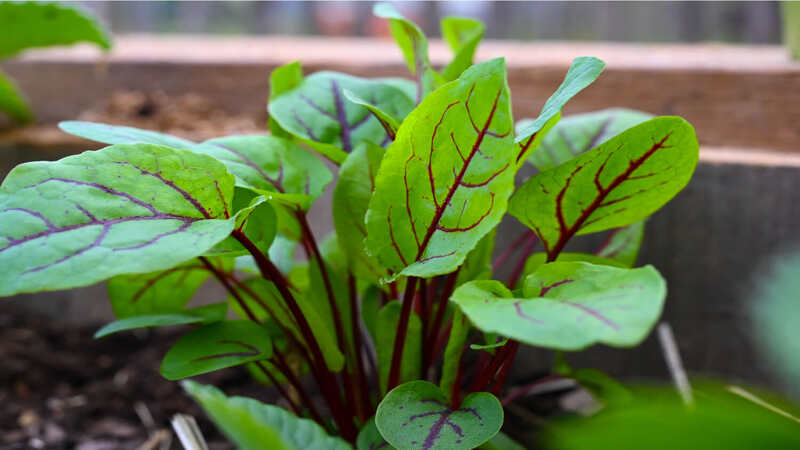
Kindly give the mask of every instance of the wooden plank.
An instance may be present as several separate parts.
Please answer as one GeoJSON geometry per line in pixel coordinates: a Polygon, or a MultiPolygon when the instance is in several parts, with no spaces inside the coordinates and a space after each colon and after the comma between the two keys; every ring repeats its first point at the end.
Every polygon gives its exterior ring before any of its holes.
{"type": "MultiPolygon", "coordinates": [[[[606,60],[609,67],[597,83],[571,101],[566,110],[567,114],[614,106],[637,108],[655,113],[682,115],[695,125],[702,144],[743,148],[765,148],[779,151],[800,152],[800,63],[790,61],[784,49],[775,46],[594,44],[584,43],[485,42],[478,54],[480,59],[503,55],[508,58],[510,84],[513,91],[516,117],[534,117],[550,94],[557,87],[573,57],[592,54],[606,60]]],[[[227,38],[194,36],[164,37],[163,36],[119,36],[115,50],[99,63],[97,51],[85,47],[36,52],[2,65],[16,79],[31,98],[40,120],[46,123],[75,118],[91,109],[101,109],[104,102],[120,91],[161,92],[171,99],[191,92],[229,116],[248,116],[256,130],[264,123],[269,71],[281,64],[297,59],[303,61],[307,71],[340,70],[363,76],[404,76],[406,72],[397,49],[389,41],[368,39],[271,37],[227,38]]],[[[431,43],[432,60],[439,66],[447,61],[448,53],[440,41],[431,43]]],[[[136,117],[116,119],[135,123],[136,117]]]]}

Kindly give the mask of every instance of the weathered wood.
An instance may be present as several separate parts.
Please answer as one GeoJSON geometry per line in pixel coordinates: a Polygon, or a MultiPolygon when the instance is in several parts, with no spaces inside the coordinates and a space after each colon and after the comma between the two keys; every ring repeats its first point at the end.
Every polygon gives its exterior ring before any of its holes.
{"type": "MultiPolygon", "coordinates": [[[[536,116],[544,101],[559,84],[572,58],[586,54],[601,57],[609,63],[606,72],[597,82],[570,102],[565,113],[574,113],[613,106],[637,108],[657,114],[681,114],[696,126],[701,143],[706,145],[796,151],[800,135],[800,63],[790,61],[784,48],[772,46],[589,44],[498,42],[485,42],[477,57],[507,56],[516,117],[536,116]]],[[[98,62],[98,52],[88,48],[35,52],[16,61],[4,63],[2,68],[13,75],[31,99],[41,122],[53,122],[74,118],[120,90],[150,92],[161,91],[172,97],[189,92],[200,95],[230,115],[250,115],[263,124],[269,71],[281,64],[300,59],[308,72],[325,69],[340,70],[364,76],[404,76],[406,71],[397,49],[389,41],[368,39],[260,37],[254,38],[121,36],[105,62],[98,62]]],[[[432,60],[438,65],[444,64],[450,56],[440,41],[431,45],[432,60]]]]}

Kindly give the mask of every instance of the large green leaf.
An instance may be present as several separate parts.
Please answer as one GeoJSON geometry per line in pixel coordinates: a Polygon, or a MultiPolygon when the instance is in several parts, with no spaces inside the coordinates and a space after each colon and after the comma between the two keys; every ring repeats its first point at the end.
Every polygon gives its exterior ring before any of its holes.
{"type": "Polygon", "coordinates": [[[198,143],[163,133],[129,127],[88,122],[68,121],[59,123],[59,128],[68,133],[107,144],[140,143],[148,143],[167,146],[178,149],[185,149],[214,157],[223,163],[231,174],[236,177],[236,186],[279,194],[298,194],[294,197],[285,195],[280,198],[303,204],[307,207],[307,202],[303,202],[301,196],[319,197],[328,183],[332,180],[332,175],[322,162],[301,146],[287,139],[262,135],[231,136],[209,140],[202,143],[198,143]]]}
{"type": "Polygon", "coordinates": [[[103,327],[95,333],[94,338],[100,338],[112,334],[128,330],[164,326],[198,323],[211,323],[224,320],[227,312],[227,304],[223,302],[208,305],[183,311],[179,314],[142,315],[127,318],[115,321],[103,327]]]}
{"type": "Polygon", "coordinates": [[[294,88],[274,97],[269,104],[269,115],[282,127],[310,147],[337,163],[341,163],[350,152],[363,140],[384,144],[389,141],[388,133],[367,108],[347,100],[344,96],[344,90],[349,91],[395,117],[402,119],[415,106],[402,90],[377,80],[370,80],[333,72],[317,72],[305,78],[294,88]]]}
{"type": "Polygon", "coordinates": [[[381,124],[386,132],[390,140],[394,140],[401,121],[396,118],[376,105],[360,97],[347,89],[342,92],[347,100],[353,103],[367,108],[381,124]]]}
{"type": "Polygon", "coordinates": [[[338,438],[329,436],[322,427],[311,420],[298,418],[287,411],[276,406],[261,403],[256,400],[242,397],[227,397],[220,391],[212,386],[204,386],[191,381],[184,381],[182,384],[185,390],[197,400],[220,429],[242,450],[350,450],[350,445],[338,438]]]}
{"type": "Polygon", "coordinates": [[[0,265],[4,268],[0,276],[0,295],[69,288],[88,285],[119,274],[148,272],[167,269],[202,254],[229,235],[234,225],[234,218],[229,218],[234,181],[222,164],[206,156],[154,145],[113,145],[99,151],[87,152],[52,162],[25,163],[13,169],[0,187],[0,265]]]}
{"type": "Polygon", "coordinates": [[[471,320],[476,327],[486,332],[495,332],[531,345],[563,350],[579,350],[596,343],[625,347],[636,345],[647,335],[661,313],[666,292],[665,281],[651,265],[631,270],[578,262],[556,262],[544,265],[526,278],[519,298],[498,281],[475,281],[459,287],[451,298],[471,320]]]}
{"type": "Polygon", "coordinates": [[[518,129],[515,140],[518,146],[516,161],[519,166],[526,160],[528,155],[536,149],[544,137],[560,119],[562,109],[569,100],[597,79],[606,65],[602,60],[592,57],[578,57],[573,62],[562,83],[556,91],[549,97],[537,118],[518,129]]]}
{"type": "Polygon", "coordinates": [[[486,392],[473,393],[467,396],[458,407],[452,407],[439,387],[426,381],[413,381],[399,386],[388,393],[378,407],[376,415],[376,424],[382,436],[392,445],[400,450],[428,450],[439,449],[466,450],[475,448],[492,438],[499,430],[503,422],[503,409],[497,398],[486,392]]]}
{"type": "MultiPolygon", "coordinates": [[[[120,319],[144,315],[156,315],[177,313],[182,310],[198,289],[211,275],[204,263],[197,259],[193,259],[184,263],[162,271],[117,276],[110,279],[107,285],[107,291],[115,316],[120,319]]],[[[232,270],[231,260],[222,258],[213,258],[208,261],[222,272],[227,273],[232,270]]]]}
{"type": "Polygon", "coordinates": [[[0,70],[0,111],[5,113],[13,119],[19,122],[27,122],[33,119],[33,114],[24,96],[13,81],[0,70]]]}
{"type": "Polygon", "coordinates": [[[493,273],[492,264],[492,258],[495,247],[496,227],[484,236],[466,257],[459,270],[457,277],[456,286],[460,285],[468,281],[480,279],[490,279],[493,273]]]}
{"type": "Polygon", "coordinates": [[[509,212],[537,233],[549,255],[557,255],[569,239],[573,236],[629,225],[652,214],[686,186],[698,161],[699,147],[693,128],[687,121],[677,117],[660,117],[633,127],[578,157],[555,168],[542,172],[526,181],[515,193],[510,202],[509,212]]]}
{"type": "Polygon", "coordinates": [[[183,336],[172,346],[163,359],[160,371],[163,376],[171,381],[246,363],[270,358],[272,354],[272,340],[269,332],[265,327],[247,320],[232,320],[205,325],[183,336]]]}
{"type": "Polygon", "coordinates": [[[436,88],[440,80],[439,75],[432,69],[428,54],[428,45],[426,36],[418,26],[403,16],[393,5],[386,3],[378,3],[373,8],[373,13],[377,16],[389,20],[391,32],[405,59],[411,74],[415,76],[417,86],[416,99],[417,103],[421,102],[430,92],[436,88]]]}
{"type": "MultiPolygon", "coordinates": [[[[276,68],[270,75],[270,89],[269,102],[273,101],[275,97],[293,89],[299,85],[303,79],[302,67],[300,61],[295,61],[276,68]]],[[[273,136],[290,138],[292,135],[282,128],[274,118],[270,116],[268,119],[268,128],[273,136]]]]}
{"type": "Polygon", "coordinates": [[[460,265],[469,251],[502,219],[513,184],[512,124],[511,109],[504,59],[495,59],[471,67],[457,80],[444,85],[428,96],[404,121],[393,144],[388,149],[376,177],[375,190],[366,216],[367,232],[366,246],[370,253],[377,256],[384,266],[399,274],[427,277],[450,272],[460,265]]]}
{"type": "MultiPolygon", "coordinates": [[[[557,262],[584,262],[596,265],[605,265],[615,267],[631,267],[616,260],[591,254],[567,252],[561,252],[556,259],[557,262]]],[[[518,285],[513,287],[515,288],[522,284],[527,276],[533,273],[547,263],[547,254],[542,252],[537,252],[528,257],[525,262],[518,285]]]]}
{"type": "MultiPolygon", "coordinates": [[[[402,304],[398,301],[391,301],[384,306],[378,314],[375,344],[376,345],[380,391],[385,393],[393,355],[394,343],[396,339],[397,327],[401,312],[402,304]]],[[[421,373],[422,329],[420,318],[413,311],[409,319],[401,364],[400,377],[401,382],[418,379],[421,373]]]]}
{"type": "MultiPolygon", "coordinates": [[[[305,342],[303,337],[289,309],[274,283],[258,277],[245,280],[236,289],[251,311],[260,319],[271,318],[294,335],[299,342],[305,342]]],[[[320,347],[328,367],[334,371],[342,370],[344,362],[344,357],[338,346],[334,331],[329,325],[329,318],[324,318],[315,307],[316,303],[311,301],[299,292],[292,290],[293,295],[311,328],[315,339],[320,347]]],[[[229,300],[233,310],[244,316],[243,312],[231,296],[229,300]]],[[[324,291],[313,294],[324,296],[324,291]]]]}
{"type": "Polygon", "coordinates": [[[388,274],[374,256],[367,254],[364,247],[364,241],[367,236],[365,217],[374,188],[374,181],[384,153],[384,149],[369,142],[364,142],[355,149],[347,158],[341,166],[336,186],[333,193],[333,220],[340,245],[345,253],[349,268],[358,278],[371,282],[377,282],[388,274]]]}
{"type": "MultiPolygon", "coordinates": [[[[560,121],[544,136],[538,149],[530,154],[529,161],[540,170],[546,170],[557,166],[601,144],[629,128],[654,117],[650,114],[630,109],[618,108],[612,108],[593,112],[569,116],[560,121]]],[[[524,130],[533,124],[534,120],[530,119],[523,119],[516,124],[517,129],[524,130]]]]}
{"type": "Polygon", "coordinates": [[[27,48],[74,44],[78,42],[88,42],[96,44],[104,49],[110,49],[111,45],[110,37],[106,31],[91,15],[84,11],[70,6],[57,3],[31,2],[15,2],[5,1],[0,3],[0,58],[9,56],[27,48]]]}
{"type": "Polygon", "coordinates": [[[454,58],[442,71],[442,76],[445,81],[451,81],[459,77],[463,71],[471,66],[476,49],[485,32],[485,27],[483,23],[477,20],[463,17],[446,17],[441,21],[442,36],[454,54],[454,58]]]}

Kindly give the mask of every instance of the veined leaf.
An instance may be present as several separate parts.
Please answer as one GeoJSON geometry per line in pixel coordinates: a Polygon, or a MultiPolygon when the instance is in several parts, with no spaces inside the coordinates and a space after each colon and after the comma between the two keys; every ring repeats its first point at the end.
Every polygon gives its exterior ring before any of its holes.
{"type": "MultiPolygon", "coordinates": [[[[393,300],[385,305],[378,313],[376,335],[376,343],[380,389],[381,393],[385,392],[388,380],[397,328],[402,306],[399,301],[393,300]]],[[[401,382],[413,380],[420,378],[421,366],[422,328],[420,318],[413,312],[410,316],[402,358],[400,378],[401,382]]]]}
{"type": "Polygon", "coordinates": [[[270,449],[275,450],[350,450],[350,446],[339,438],[329,436],[322,427],[311,420],[298,418],[280,407],[264,404],[253,399],[241,397],[227,397],[219,390],[212,386],[205,386],[188,380],[181,383],[184,388],[203,408],[221,430],[242,450],[270,449]]]}
{"type": "MultiPolygon", "coordinates": [[[[235,229],[244,233],[261,251],[267,253],[276,235],[278,226],[276,212],[264,196],[256,196],[250,191],[236,187],[233,205],[235,213],[235,229]],[[244,207],[238,202],[245,201],[253,196],[252,200],[244,207]],[[252,195],[241,196],[242,191],[252,195]]],[[[209,256],[239,256],[249,253],[234,237],[230,236],[219,243],[204,255],[209,256]]]]}
{"type": "Polygon", "coordinates": [[[366,108],[371,112],[384,128],[390,140],[394,140],[399,126],[399,121],[391,115],[383,110],[379,107],[363,99],[354,93],[348,90],[344,90],[343,93],[346,99],[351,102],[366,108]]]}
{"type": "Polygon", "coordinates": [[[272,357],[272,344],[270,334],[265,327],[247,320],[231,320],[206,325],[190,332],[179,339],[165,355],[160,369],[161,375],[170,380],[175,380],[272,357]]]}
{"type": "Polygon", "coordinates": [[[154,145],[112,145],[100,151],[87,152],[52,162],[28,163],[15,167],[0,187],[0,266],[5,267],[0,276],[0,295],[70,288],[88,285],[119,274],[148,272],[167,269],[202,254],[229,235],[235,220],[229,217],[234,183],[222,164],[206,156],[154,145]]]}
{"type": "MultiPolygon", "coordinates": [[[[198,259],[192,259],[184,263],[162,271],[152,272],[141,274],[121,275],[111,278],[107,285],[107,291],[115,316],[120,319],[144,315],[154,315],[173,314],[181,312],[200,286],[208,279],[210,273],[205,265],[198,259]]],[[[210,258],[208,261],[224,273],[232,271],[232,260],[224,258],[210,258]]]]}
{"type": "Polygon", "coordinates": [[[456,287],[468,281],[480,279],[491,279],[493,271],[492,268],[492,256],[494,251],[496,234],[497,229],[495,228],[485,235],[472,250],[467,255],[460,269],[457,278],[456,287]]]}
{"type": "Polygon", "coordinates": [[[454,54],[453,60],[442,71],[442,76],[445,81],[451,81],[459,77],[461,73],[472,65],[474,55],[478,45],[485,32],[485,25],[480,21],[463,17],[446,17],[441,21],[442,36],[454,54]]]}
{"type": "MultiPolygon", "coordinates": [[[[556,262],[584,262],[596,265],[604,265],[623,268],[629,266],[616,260],[591,254],[566,252],[563,252],[558,255],[556,262]]],[[[533,254],[526,259],[520,279],[520,285],[523,283],[525,278],[547,263],[547,254],[542,252],[538,252],[533,254]]]]}
{"type": "Polygon", "coordinates": [[[485,392],[473,393],[467,396],[457,408],[451,406],[438,386],[426,381],[414,381],[400,385],[389,392],[378,407],[375,420],[381,435],[392,445],[400,450],[424,450],[439,449],[466,450],[475,448],[492,438],[499,430],[503,422],[503,409],[499,401],[492,394],[485,392]]]}
{"type": "Polygon", "coordinates": [[[375,419],[372,417],[360,431],[357,439],[356,446],[356,450],[376,450],[380,449],[385,450],[395,450],[381,435],[375,424],[375,419]]]}
{"type": "Polygon", "coordinates": [[[227,312],[227,303],[216,303],[183,311],[179,314],[171,314],[141,315],[115,321],[103,327],[95,333],[94,338],[96,339],[119,332],[136,329],[164,326],[198,323],[211,323],[224,320],[227,312]]]}
{"type": "Polygon", "coordinates": [[[699,146],[691,125],[681,118],[665,116],[657,118],[633,127],[578,157],[559,166],[532,177],[519,188],[510,201],[509,212],[536,232],[549,255],[557,255],[571,237],[632,224],[652,214],[679,192],[688,182],[698,161],[699,146]]]}
{"type": "Polygon", "coordinates": [[[411,74],[415,76],[417,85],[416,103],[420,102],[432,91],[436,88],[440,80],[439,75],[432,69],[428,54],[428,45],[426,36],[418,26],[403,16],[393,5],[386,3],[378,3],[373,8],[373,12],[376,16],[390,20],[391,32],[405,59],[411,74]]]}
{"type": "MultiPolygon", "coordinates": [[[[304,148],[289,140],[277,137],[261,135],[231,136],[209,140],[202,143],[198,143],[163,133],[129,127],[87,122],[67,121],[59,123],[59,127],[65,132],[92,140],[108,144],[147,143],[167,146],[177,149],[184,149],[211,156],[221,161],[236,178],[236,185],[241,187],[280,194],[290,194],[307,195],[316,199],[332,179],[332,175],[325,165],[304,148]]],[[[294,199],[290,195],[281,198],[294,199]]]]}
{"type": "MultiPolygon", "coordinates": [[[[653,118],[653,115],[639,111],[621,108],[612,108],[599,111],[569,116],[560,121],[543,137],[539,148],[535,151],[531,151],[528,160],[540,170],[546,170],[557,166],[601,144],[629,128],[653,118]]],[[[516,126],[520,131],[532,126],[534,119],[523,119],[518,122],[516,126]]]]}
{"type": "Polygon", "coordinates": [[[341,166],[336,186],[333,193],[333,221],[340,244],[344,252],[349,268],[358,278],[371,282],[376,283],[387,275],[386,271],[380,264],[375,257],[367,254],[364,247],[364,241],[367,236],[365,217],[374,188],[375,178],[384,153],[384,149],[365,140],[350,154],[341,166]]]}
{"type": "Polygon", "coordinates": [[[578,93],[596,80],[606,65],[602,60],[592,57],[579,57],[574,60],[565,78],[560,86],[549,98],[545,103],[538,117],[529,124],[518,131],[515,141],[519,147],[516,159],[518,165],[522,164],[530,153],[537,148],[546,134],[559,120],[561,116],[561,111],[567,102],[578,93]]]}
{"type": "Polygon", "coordinates": [[[472,67],[457,80],[445,85],[428,96],[404,121],[393,144],[388,149],[376,177],[375,190],[366,216],[367,232],[366,246],[370,253],[377,256],[384,266],[403,275],[427,277],[450,272],[456,268],[482,237],[497,225],[505,211],[508,197],[513,187],[512,123],[509,93],[505,75],[505,62],[501,59],[494,59],[472,67]]]}
{"type": "Polygon", "coordinates": [[[7,2],[0,2],[0,58],[11,56],[26,48],[43,47],[59,45],[68,45],[80,42],[89,42],[97,45],[104,49],[110,49],[111,43],[109,34],[89,13],[77,8],[57,3],[33,2],[7,2]]]}
{"type": "MultiPolygon", "coordinates": [[[[286,303],[273,283],[262,278],[258,277],[245,280],[236,289],[249,307],[259,319],[271,318],[283,327],[293,333],[299,342],[305,342],[286,303]]],[[[293,295],[310,326],[316,340],[320,347],[328,367],[335,372],[342,369],[344,362],[344,357],[338,346],[334,330],[329,327],[327,322],[315,308],[315,304],[297,291],[293,291],[293,295]]],[[[243,316],[243,312],[231,296],[229,300],[233,310],[243,316]]],[[[324,295],[324,291],[318,294],[324,295]]]]}
{"type": "Polygon", "coordinates": [[[414,106],[413,101],[401,90],[377,80],[370,80],[333,72],[317,72],[307,77],[293,89],[276,96],[269,104],[269,115],[283,128],[307,145],[338,164],[364,139],[383,145],[389,142],[389,136],[380,123],[366,107],[348,101],[344,96],[345,89],[394,117],[404,118],[414,106]]]}
{"type": "Polygon", "coordinates": [[[603,343],[614,346],[627,347],[635,345],[645,338],[660,315],[666,293],[665,283],[657,271],[650,266],[634,269],[626,269],[575,262],[557,262],[544,265],[525,279],[521,297],[516,297],[498,281],[475,281],[459,287],[451,298],[480,330],[494,332],[531,345],[562,350],[578,350],[596,343],[603,343]]]}
{"type": "Polygon", "coordinates": [[[33,114],[24,96],[13,81],[0,70],[0,110],[16,121],[21,122],[27,122],[33,120],[33,114]]]}
{"type": "Polygon", "coordinates": [[[613,230],[607,240],[597,252],[598,256],[611,259],[619,262],[627,267],[634,267],[644,236],[646,218],[627,226],[613,230]]]}

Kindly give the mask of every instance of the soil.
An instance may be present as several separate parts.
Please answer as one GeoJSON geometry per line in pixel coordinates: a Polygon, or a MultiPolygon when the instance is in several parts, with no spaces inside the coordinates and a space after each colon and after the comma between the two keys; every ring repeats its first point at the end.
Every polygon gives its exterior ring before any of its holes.
{"type": "MultiPolygon", "coordinates": [[[[206,418],[203,412],[181,389],[179,384],[163,379],[157,371],[163,356],[171,344],[186,329],[174,328],[122,333],[96,340],[91,337],[98,327],[76,327],[56,324],[46,319],[20,310],[6,302],[0,308],[0,450],[42,448],[53,449],[100,450],[128,450],[182,449],[170,429],[170,418],[177,413],[189,414],[195,417],[212,450],[233,449],[206,418]]],[[[272,390],[253,381],[243,369],[233,368],[196,378],[201,382],[214,384],[230,395],[247,395],[272,404],[278,399],[272,390]]]]}
{"type": "MultiPolygon", "coordinates": [[[[162,378],[158,372],[162,357],[175,340],[187,330],[181,326],[119,333],[96,341],[92,336],[101,325],[91,326],[66,325],[21,309],[8,302],[0,304],[0,449],[151,450],[183,449],[170,427],[170,418],[177,413],[188,414],[195,418],[211,450],[233,449],[199,407],[182,390],[179,384],[162,378]]],[[[557,389],[518,399],[506,407],[505,432],[519,442],[528,443],[527,447],[532,449],[545,421],[568,411],[579,411],[587,405],[579,390],[557,389]]],[[[241,368],[230,368],[195,378],[198,382],[216,385],[227,394],[254,397],[263,402],[281,405],[281,400],[272,388],[258,384],[241,368]]],[[[542,378],[546,374],[535,374],[526,381],[542,378]]]]}

